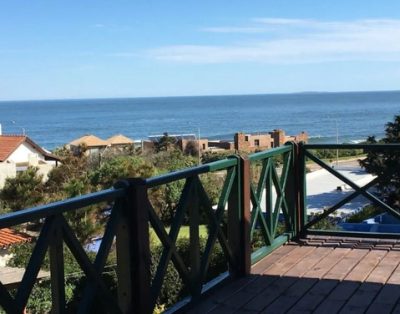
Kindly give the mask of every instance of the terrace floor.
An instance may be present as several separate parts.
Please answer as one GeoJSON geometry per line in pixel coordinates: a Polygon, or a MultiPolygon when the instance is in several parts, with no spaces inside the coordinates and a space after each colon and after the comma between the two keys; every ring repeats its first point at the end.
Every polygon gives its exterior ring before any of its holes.
{"type": "Polygon", "coordinates": [[[281,247],[253,266],[251,275],[231,282],[222,287],[187,312],[192,313],[325,313],[400,313],[400,240],[382,239],[360,239],[354,238],[310,236],[297,242],[291,242],[281,247]]]}

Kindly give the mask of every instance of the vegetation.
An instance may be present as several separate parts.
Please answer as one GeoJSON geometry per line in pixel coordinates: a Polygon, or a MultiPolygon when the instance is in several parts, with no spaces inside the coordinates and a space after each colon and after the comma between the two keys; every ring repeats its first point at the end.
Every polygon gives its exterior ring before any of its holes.
{"type": "MultiPolygon", "coordinates": [[[[369,172],[379,177],[379,182],[377,186],[381,199],[398,210],[400,210],[400,152],[397,150],[385,150],[381,151],[369,151],[366,158],[359,163],[369,172]]],[[[400,143],[400,115],[394,116],[394,121],[386,124],[385,133],[385,137],[379,141],[380,143],[389,144],[400,143]]],[[[368,138],[367,142],[373,144],[379,142],[372,136],[368,138]]]]}
{"type": "Polygon", "coordinates": [[[15,178],[7,178],[5,182],[4,188],[0,191],[0,197],[2,201],[3,207],[2,212],[11,211],[16,211],[23,208],[37,205],[38,204],[43,201],[44,197],[43,193],[44,187],[42,180],[42,176],[38,174],[38,168],[30,167],[25,171],[19,172],[15,178]]]}
{"type": "MultiPolygon", "coordinates": [[[[174,148],[174,143],[167,137],[158,144],[155,154],[140,154],[133,150],[120,152],[113,155],[109,153],[101,159],[89,158],[82,147],[74,152],[64,149],[59,149],[55,152],[62,160],[61,164],[50,172],[46,182],[35,168],[30,168],[26,171],[18,173],[17,177],[7,179],[4,189],[0,191],[0,209],[4,212],[16,211],[26,208],[72,197],[112,187],[115,182],[126,177],[148,177],[197,165],[198,159],[174,148]]],[[[110,205],[105,202],[78,210],[65,213],[65,217],[82,244],[88,243],[95,237],[101,235],[110,205]]],[[[149,198],[155,210],[168,230],[175,213],[184,184],[184,179],[149,190],[149,198]]],[[[86,280],[80,268],[69,250],[65,247],[64,252],[66,297],[68,312],[75,312],[84,288],[86,280]]],[[[188,293],[172,263],[168,268],[164,283],[158,302],[158,310],[172,305],[188,293]]],[[[33,313],[51,312],[51,302],[50,281],[45,279],[35,285],[27,307],[28,312],[33,313]]],[[[212,203],[215,204],[220,195],[222,183],[225,177],[222,173],[200,175],[200,179],[212,203]]],[[[26,267],[35,243],[29,243],[12,248],[14,255],[8,266],[26,267]]],[[[210,259],[210,277],[227,269],[222,250],[218,244],[210,259]]],[[[115,249],[113,249],[103,276],[114,294],[116,294],[116,264],[115,249]]],[[[190,261],[188,253],[189,242],[188,227],[183,225],[176,245],[186,265],[190,268],[190,261]]],[[[151,242],[152,262],[151,270],[153,277],[163,249],[153,233],[151,242]]],[[[208,234],[207,226],[200,226],[201,249],[203,252],[208,234]]],[[[23,226],[34,231],[40,230],[42,222],[33,224],[23,226]]],[[[102,313],[106,307],[98,301],[93,312],[102,313]]],[[[49,259],[46,255],[43,265],[44,270],[49,270],[49,259]]],[[[206,218],[202,217],[204,223],[208,222],[206,218]]],[[[90,256],[93,260],[93,252],[90,256]]]]}
{"type": "Polygon", "coordinates": [[[364,221],[365,220],[380,214],[383,213],[383,210],[376,207],[372,205],[369,205],[364,207],[359,211],[353,214],[346,219],[346,222],[353,223],[360,223],[364,221]]]}
{"type": "Polygon", "coordinates": [[[363,155],[364,153],[362,149],[337,149],[339,150],[333,149],[320,149],[316,150],[311,150],[310,152],[314,155],[320,159],[322,159],[335,160],[337,157],[342,158],[355,157],[363,155]]]}

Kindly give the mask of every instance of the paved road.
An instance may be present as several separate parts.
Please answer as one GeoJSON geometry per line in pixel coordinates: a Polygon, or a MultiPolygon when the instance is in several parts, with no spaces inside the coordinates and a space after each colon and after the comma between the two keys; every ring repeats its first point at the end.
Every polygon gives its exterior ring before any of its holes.
{"type": "MultiPolygon", "coordinates": [[[[307,174],[307,209],[308,213],[319,213],[323,211],[323,209],[333,205],[354,191],[354,190],[347,185],[342,181],[323,169],[321,169],[307,174]],[[342,191],[337,190],[338,185],[341,187],[342,191]]],[[[346,163],[340,163],[335,169],[352,181],[361,187],[366,184],[374,178],[373,176],[367,173],[359,166],[357,162],[350,162],[346,163]]],[[[337,210],[336,214],[340,215],[342,213],[347,214],[355,211],[370,202],[362,196],[358,196],[349,203],[344,205],[341,209],[337,210]]]]}

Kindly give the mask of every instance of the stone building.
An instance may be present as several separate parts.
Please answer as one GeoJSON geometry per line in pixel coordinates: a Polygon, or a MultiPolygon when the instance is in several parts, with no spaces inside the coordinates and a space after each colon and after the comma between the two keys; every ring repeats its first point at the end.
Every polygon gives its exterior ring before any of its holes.
{"type": "Polygon", "coordinates": [[[284,130],[280,129],[276,129],[271,132],[265,133],[248,134],[242,133],[236,133],[234,137],[234,147],[236,151],[251,152],[260,151],[277,147],[284,145],[287,141],[302,142],[300,141],[306,142],[308,141],[308,137],[307,133],[303,132],[297,135],[293,136],[287,136],[284,130]]]}

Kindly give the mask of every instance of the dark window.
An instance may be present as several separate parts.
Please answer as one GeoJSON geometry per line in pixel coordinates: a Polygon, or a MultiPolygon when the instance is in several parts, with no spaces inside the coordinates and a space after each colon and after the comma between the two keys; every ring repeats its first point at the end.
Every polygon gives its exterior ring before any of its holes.
{"type": "Polygon", "coordinates": [[[248,141],[249,140],[248,136],[245,136],[245,141],[248,141]]]}
{"type": "Polygon", "coordinates": [[[254,145],[256,146],[260,146],[260,144],[259,139],[255,139],[257,140],[254,140],[254,145]]]}
{"type": "Polygon", "coordinates": [[[204,144],[202,144],[203,150],[207,149],[206,148],[206,145],[204,144]]]}

